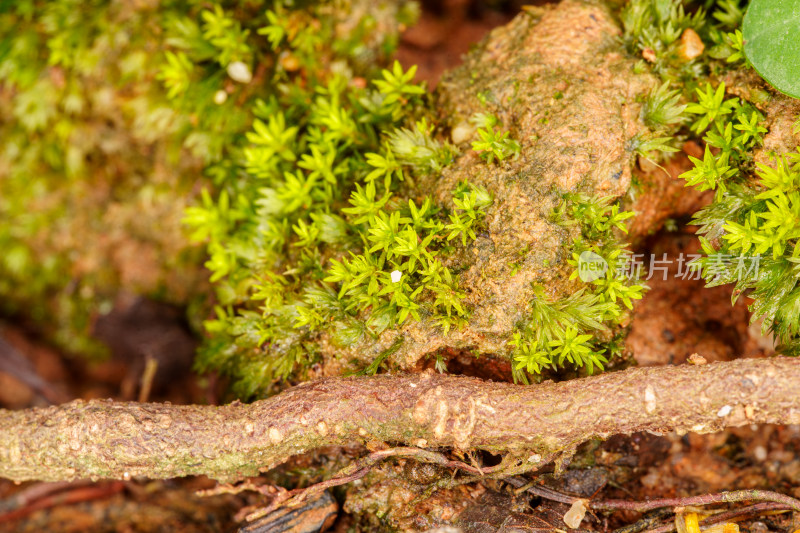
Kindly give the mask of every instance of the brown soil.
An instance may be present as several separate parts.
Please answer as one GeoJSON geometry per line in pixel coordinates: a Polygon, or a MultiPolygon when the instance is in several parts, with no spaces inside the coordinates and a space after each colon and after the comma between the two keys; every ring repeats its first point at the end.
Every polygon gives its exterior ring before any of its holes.
{"type": "MultiPolygon", "coordinates": [[[[768,488],[800,497],[800,428],[765,426],[740,428],[709,435],[661,436],[642,434],[586,445],[573,461],[573,470],[561,478],[543,476],[553,488],[588,496],[601,488],[607,498],[639,499],[687,495],[736,488],[768,488]]],[[[0,479],[0,528],[4,531],[159,531],[224,531],[233,526],[236,511],[258,500],[251,496],[196,497],[193,491],[213,485],[201,477],[167,482],[129,481],[119,484],[97,484],[98,490],[81,503],[64,504],[64,496],[85,490],[86,485],[65,486],[51,502],[54,506],[9,521],[3,511],[14,495],[39,484],[16,484],[0,479]]],[[[770,355],[772,343],[751,326],[745,297],[731,307],[731,287],[704,289],[701,281],[677,278],[678,262],[672,260],[664,280],[658,272],[647,282],[651,290],[638,306],[626,344],[640,365],[681,364],[695,351],[710,361],[770,355]]],[[[47,383],[44,392],[29,385],[19,376],[0,372],[0,407],[13,409],[78,398],[131,398],[138,391],[137,378],[142,373],[142,355],[120,355],[104,363],[91,365],[74,360],[28,337],[23,329],[5,326],[0,332],[32,365],[28,370],[47,383]]],[[[692,228],[682,225],[709,197],[687,190],[676,176],[687,169],[688,160],[680,155],[664,165],[666,173],[642,161],[632,170],[641,183],[633,206],[639,213],[631,228],[631,239],[637,253],[675,259],[698,251],[692,228]],[[669,219],[677,220],[677,231],[660,230],[669,219]]],[[[433,7],[427,3],[419,24],[405,33],[398,56],[403,63],[419,65],[418,78],[437,86],[443,71],[461,63],[461,56],[491,28],[509,22],[517,7],[498,12],[476,9],[475,4],[452,0],[433,7]]],[[[449,519],[461,512],[462,527],[483,531],[476,524],[514,524],[518,513],[538,504],[536,522],[529,519],[518,526],[534,529],[564,528],[558,521],[567,507],[512,494],[510,484],[490,483],[444,491],[417,506],[417,515],[403,525],[422,528],[449,513],[449,519]]],[[[159,247],[117,246],[121,241],[112,235],[107,242],[97,242],[97,249],[115,248],[113,261],[125,283],[148,286],[165,281],[152,279],[149,266],[159,247]]],[[[181,403],[216,403],[222,387],[211,378],[188,376],[153,394],[153,400],[181,403]]],[[[390,484],[397,475],[410,476],[405,460],[383,467],[383,485],[368,490],[397,491],[395,497],[411,501],[419,495],[390,484]]],[[[285,468],[300,471],[346,460],[339,450],[298,459],[285,468]]],[[[448,354],[450,371],[472,375],[480,373],[471,352],[455,350],[448,354]]],[[[596,516],[582,526],[608,530],[636,520],[639,515],[621,513],[610,520],[596,516]]],[[[764,531],[788,526],[782,516],[772,516],[750,523],[750,531],[764,531]]],[[[136,216],[110,208],[105,216],[118,227],[135,226],[136,216]]],[[[505,278],[489,286],[515,292],[533,276],[532,268],[516,281],[505,278]]],[[[518,221],[498,220],[485,244],[495,246],[504,236],[498,225],[519,229],[518,221]]],[[[786,124],[775,124],[768,146],[789,144],[786,124]]],[[[502,357],[489,367],[492,379],[508,379],[508,365],[502,357]]],[[[406,363],[411,369],[417,357],[441,347],[428,338],[406,363]]],[[[530,117],[503,117],[505,122],[522,131],[522,121],[541,119],[532,112],[530,117]]],[[[527,230],[533,236],[540,228],[541,216],[527,230]]],[[[685,145],[684,152],[696,156],[699,146],[685,145]]],[[[475,336],[462,342],[466,346],[486,341],[475,336]]],[[[519,168],[503,170],[506,182],[519,168]]],[[[429,357],[417,366],[430,366],[434,362],[429,357]]],[[[348,522],[341,519],[338,530],[346,530],[348,522]]],[[[85,261],[99,261],[91,252],[85,261]]],[[[111,330],[111,339],[123,330],[111,330]]],[[[552,45],[563,36],[555,35],[552,45]]]]}

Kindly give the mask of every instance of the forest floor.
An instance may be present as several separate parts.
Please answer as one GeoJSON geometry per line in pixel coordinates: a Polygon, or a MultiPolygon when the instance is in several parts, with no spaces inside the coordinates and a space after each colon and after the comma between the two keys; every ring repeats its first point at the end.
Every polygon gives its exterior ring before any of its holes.
{"type": "MultiPolygon", "coordinates": [[[[554,490],[585,497],[601,494],[604,499],[640,500],[693,495],[745,488],[770,489],[800,498],[800,427],[749,426],[707,435],[671,435],[637,434],[586,444],[580,449],[566,474],[559,478],[545,472],[539,479],[554,490]]],[[[235,527],[239,510],[259,503],[258,494],[202,496],[197,491],[213,488],[217,483],[202,477],[177,480],[17,484],[0,479],[0,530],[26,532],[53,531],[228,531],[235,527]]],[[[661,274],[648,281],[650,292],[637,306],[627,345],[640,365],[680,364],[696,351],[709,361],[770,355],[772,345],[750,323],[744,298],[731,307],[729,286],[703,290],[703,281],[677,278],[673,264],[663,280],[661,274]]],[[[142,399],[140,383],[144,370],[141,358],[123,354],[98,364],[89,364],[45,346],[21,324],[3,324],[0,335],[30,363],[19,367],[15,375],[0,371],[0,408],[16,409],[58,403],[77,398],[142,399]],[[29,384],[38,379],[45,385],[37,388],[29,384]]],[[[418,25],[405,32],[398,57],[405,65],[419,64],[418,76],[434,87],[443,71],[458,64],[462,54],[492,28],[510,21],[516,8],[498,11],[462,2],[428,2],[418,25]]],[[[494,481],[472,491],[484,510],[474,517],[474,531],[500,531],[496,525],[514,515],[523,529],[564,529],[560,519],[569,506],[524,495],[510,497],[513,485],[494,481]],[[531,510],[538,523],[518,517],[531,510]],[[511,497],[515,506],[505,507],[511,497]]],[[[200,377],[190,372],[188,360],[158,380],[146,399],[181,404],[214,404],[224,400],[225,382],[213,376],[200,377]]],[[[667,229],[639,238],[633,250],[646,258],[694,253],[699,248],[687,215],[670,221],[667,229]]],[[[279,482],[285,473],[303,471],[318,462],[343,460],[359,453],[360,449],[322,450],[310,457],[296,458],[260,480],[271,483],[279,482]]],[[[609,516],[591,516],[581,527],[598,531],[610,531],[640,519],[640,514],[619,512],[609,516]]],[[[788,515],[778,513],[743,522],[741,526],[752,533],[786,529],[788,515]]],[[[119,339],[131,334],[131,324],[122,319],[106,336],[119,339]]],[[[353,522],[340,512],[331,531],[346,532],[353,522]]],[[[451,371],[475,374],[469,359],[449,365],[451,371]]],[[[184,327],[178,319],[159,323],[164,335],[184,327]]],[[[510,369],[502,366],[486,377],[510,379],[510,369]]],[[[696,207],[707,199],[692,197],[686,201],[696,207]]]]}

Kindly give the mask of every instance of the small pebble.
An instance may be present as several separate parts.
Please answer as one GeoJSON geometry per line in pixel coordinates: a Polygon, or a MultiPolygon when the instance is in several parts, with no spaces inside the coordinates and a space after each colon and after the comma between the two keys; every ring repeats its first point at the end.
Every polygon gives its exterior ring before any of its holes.
{"type": "Polygon", "coordinates": [[[563,518],[564,523],[571,529],[577,529],[585,516],[587,508],[584,500],[578,498],[572,505],[563,518]]]}
{"type": "Polygon", "coordinates": [[[229,64],[227,68],[227,72],[231,79],[242,84],[249,84],[252,80],[252,74],[248,65],[240,61],[236,61],[229,64]]]}
{"type": "Polygon", "coordinates": [[[754,448],[753,452],[756,460],[761,462],[766,460],[767,458],[767,451],[765,447],[760,445],[754,448]]]}

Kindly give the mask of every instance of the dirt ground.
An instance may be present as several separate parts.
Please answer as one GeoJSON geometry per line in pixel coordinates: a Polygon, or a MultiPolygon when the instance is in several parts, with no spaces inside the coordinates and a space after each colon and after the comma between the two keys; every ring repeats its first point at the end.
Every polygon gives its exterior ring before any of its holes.
{"type": "MultiPolygon", "coordinates": [[[[546,486],[576,495],[639,500],[700,494],[732,489],[767,488],[800,498],[800,427],[753,426],[707,435],[666,435],[636,434],[583,445],[565,476],[541,475],[546,486]]],[[[679,156],[665,174],[653,180],[651,191],[674,195],[673,210],[644,214],[642,226],[632,228],[633,251],[649,263],[651,258],[671,258],[667,269],[656,272],[648,281],[649,295],[637,305],[626,346],[640,365],[681,364],[697,351],[710,361],[771,355],[772,339],[762,336],[757,325],[751,326],[746,297],[731,306],[729,286],[703,290],[703,282],[679,277],[677,258],[697,252],[699,246],[688,216],[708,199],[686,191],[676,177],[687,160],[679,156]]],[[[113,341],[115,357],[95,365],[63,355],[36,340],[22,324],[0,324],[0,336],[15,350],[0,353],[15,370],[0,366],[0,408],[14,409],[58,403],[76,398],[142,399],[140,381],[148,363],[137,346],[158,339],[170,339],[158,349],[165,353],[188,355],[161,360],[148,400],[178,403],[217,403],[224,400],[225,382],[213,376],[198,377],[189,371],[193,344],[179,315],[167,308],[136,314],[136,299],[122,303],[115,322],[97,325],[101,336],[113,341]]],[[[200,496],[197,491],[212,488],[216,484],[201,477],[171,481],[132,480],[115,482],[56,484],[27,483],[20,485],[0,479],[0,531],[231,531],[241,510],[260,502],[256,494],[200,496]]],[[[426,3],[419,24],[405,32],[398,57],[406,65],[419,64],[418,77],[435,86],[443,71],[458,64],[462,55],[491,28],[508,22],[520,7],[511,3],[495,10],[478,1],[442,0],[426,3]]],[[[495,482],[463,489],[475,502],[464,519],[476,531],[502,531],[516,519],[521,530],[566,528],[560,520],[569,506],[514,492],[514,483],[495,482]]],[[[278,483],[286,472],[308,474],[294,477],[313,481],[315,467],[343,463],[362,449],[321,451],[312,457],[297,458],[260,481],[278,483]]],[[[610,531],[641,519],[637,513],[618,513],[588,517],[581,528],[610,531]]],[[[757,533],[787,528],[789,518],[783,513],[741,523],[742,528],[757,533]]],[[[509,364],[499,361],[481,372],[492,379],[510,379],[509,364]]],[[[423,503],[406,525],[423,528],[431,510],[423,503]]],[[[469,361],[453,360],[448,368],[453,373],[475,374],[469,361]]],[[[354,526],[350,518],[340,511],[332,531],[343,532],[354,526]]],[[[647,212],[648,190],[641,190],[637,209],[647,212]]],[[[404,468],[400,463],[386,468],[404,468]]]]}

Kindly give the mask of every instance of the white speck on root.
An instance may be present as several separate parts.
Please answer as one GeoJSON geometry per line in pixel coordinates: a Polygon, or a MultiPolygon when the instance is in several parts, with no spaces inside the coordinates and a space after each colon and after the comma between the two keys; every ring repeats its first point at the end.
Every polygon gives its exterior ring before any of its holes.
{"type": "Polygon", "coordinates": [[[276,427],[270,427],[268,433],[269,438],[272,444],[279,444],[282,440],[283,437],[281,431],[276,427]]]}
{"type": "Polygon", "coordinates": [[[732,407],[729,405],[724,405],[717,413],[717,417],[724,417],[728,415],[732,412],[732,407]]]}
{"type": "Polygon", "coordinates": [[[652,385],[647,385],[645,392],[645,409],[647,413],[653,413],[656,408],[656,402],[655,393],[652,385]]]}

